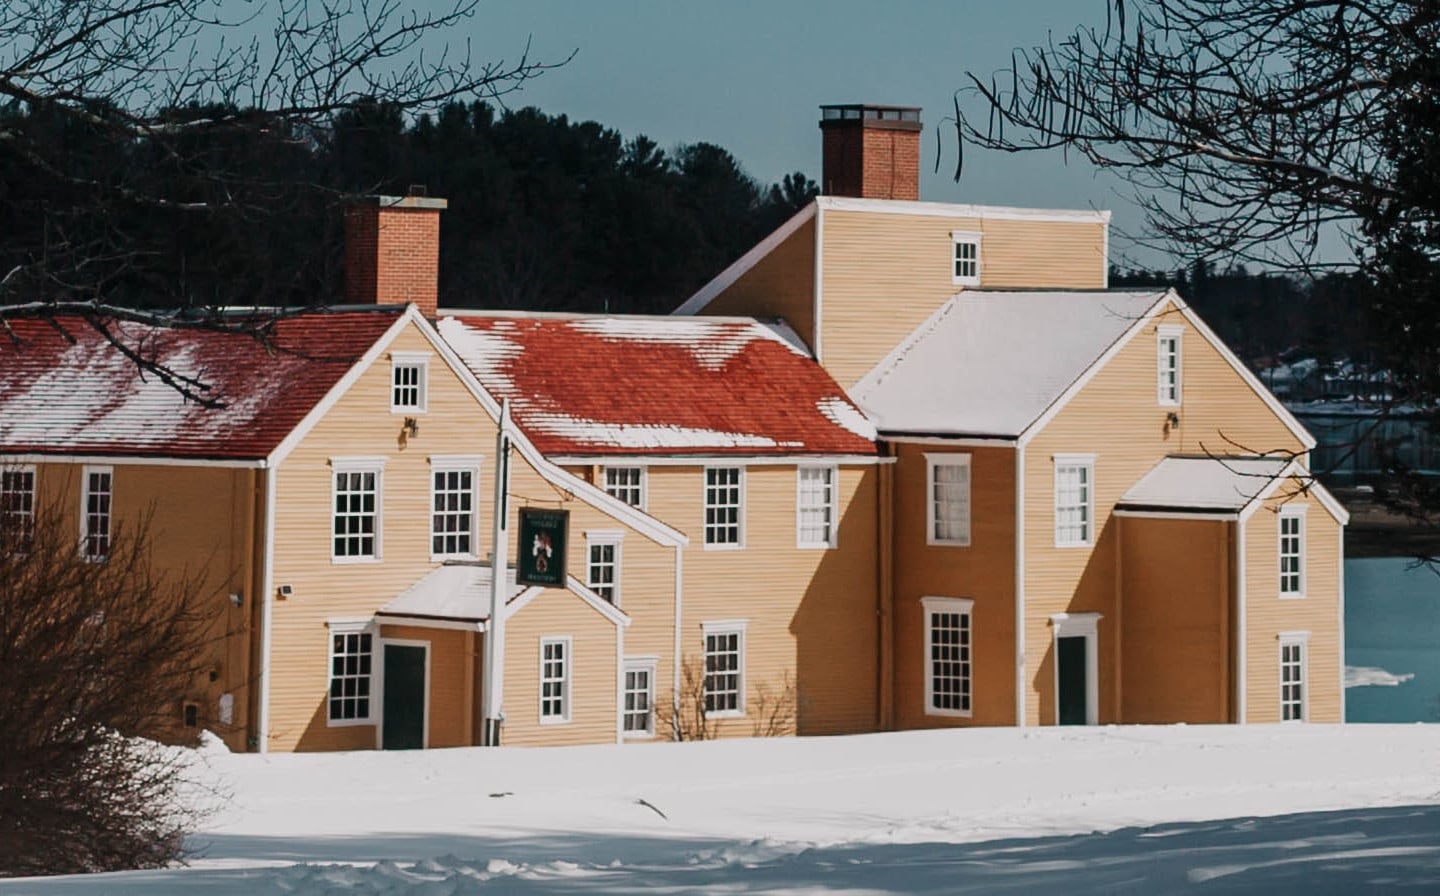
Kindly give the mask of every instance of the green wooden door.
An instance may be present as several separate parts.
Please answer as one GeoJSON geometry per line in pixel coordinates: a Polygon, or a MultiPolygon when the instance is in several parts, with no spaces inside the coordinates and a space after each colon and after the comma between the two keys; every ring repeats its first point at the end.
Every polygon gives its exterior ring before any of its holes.
{"type": "Polygon", "coordinates": [[[1087,725],[1087,638],[1074,636],[1057,638],[1057,651],[1059,725],[1087,725]]]}
{"type": "Polygon", "coordinates": [[[418,646],[386,644],[384,648],[384,678],[382,747],[388,750],[424,748],[426,677],[426,648],[418,646]]]}

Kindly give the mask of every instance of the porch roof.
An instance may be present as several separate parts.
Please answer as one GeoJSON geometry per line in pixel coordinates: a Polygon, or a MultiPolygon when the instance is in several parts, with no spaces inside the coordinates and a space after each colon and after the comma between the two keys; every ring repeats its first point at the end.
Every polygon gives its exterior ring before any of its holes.
{"type": "MultiPolygon", "coordinates": [[[[445,564],[432,570],[406,590],[378,610],[377,617],[470,623],[482,623],[488,621],[492,570],[488,564],[458,562],[445,564]]],[[[527,589],[515,583],[515,570],[509,569],[505,594],[507,603],[520,595],[527,589]]]]}
{"type": "Polygon", "coordinates": [[[1136,512],[1184,512],[1196,514],[1235,515],[1264,495],[1293,462],[1291,458],[1220,456],[1172,456],[1163,459],[1124,494],[1116,505],[1116,510],[1136,512]]]}

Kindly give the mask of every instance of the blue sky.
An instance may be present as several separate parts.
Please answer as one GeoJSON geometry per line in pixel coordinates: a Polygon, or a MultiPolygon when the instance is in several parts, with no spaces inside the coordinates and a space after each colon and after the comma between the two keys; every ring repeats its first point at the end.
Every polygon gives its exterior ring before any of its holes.
{"type": "MultiPolygon", "coordinates": [[[[964,179],[954,183],[955,134],[942,120],[952,113],[954,92],[966,83],[965,72],[989,73],[1009,65],[1011,48],[1062,39],[1081,24],[1103,25],[1107,0],[963,0],[959,2],[802,0],[610,0],[483,0],[476,16],[449,37],[453,46],[467,40],[476,58],[514,58],[530,38],[532,57],[556,60],[578,50],[571,63],[529,83],[506,102],[604,123],[628,137],[644,133],[666,148],[684,142],[710,141],[728,148],[754,177],[769,183],[796,169],[819,179],[819,104],[871,102],[924,106],[922,199],[1047,207],[1113,209],[1118,230],[1138,228],[1142,222],[1126,201],[1129,186],[1073,157],[1068,164],[1060,152],[1008,155],[967,151],[964,179]],[[937,129],[944,153],[936,173],[937,129]]],[[[1113,249],[1124,249],[1118,233],[1113,249]]]]}

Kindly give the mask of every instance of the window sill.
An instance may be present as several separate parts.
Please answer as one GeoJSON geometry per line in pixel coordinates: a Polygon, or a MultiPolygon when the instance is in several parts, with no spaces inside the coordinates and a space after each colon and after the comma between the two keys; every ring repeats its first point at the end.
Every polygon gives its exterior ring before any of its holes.
{"type": "Polygon", "coordinates": [[[332,728],[363,727],[375,727],[378,723],[376,720],[367,718],[365,719],[357,719],[341,720],[327,719],[327,727],[332,728]]]}
{"type": "Polygon", "coordinates": [[[722,711],[715,711],[707,712],[703,715],[707,719],[736,719],[745,718],[745,712],[742,710],[724,710],[722,711]]]}
{"type": "Polygon", "coordinates": [[[1303,593],[1282,593],[1277,598],[1281,600],[1303,600],[1307,596],[1303,593]]]}
{"type": "Polygon", "coordinates": [[[557,726],[570,724],[571,720],[569,717],[542,717],[539,721],[539,725],[544,726],[557,726]]]}
{"type": "Polygon", "coordinates": [[[743,543],[722,543],[714,544],[706,543],[702,548],[707,551],[737,551],[744,550],[745,547],[743,543]]]}
{"type": "Polygon", "coordinates": [[[1092,548],[1095,544],[1089,540],[1085,542],[1064,542],[1066,543],[1057,542],[1053,545],[1056,549],[1092,548]]]}
{"type": "Polygon", "coordinates": [[[332,565],[376,565],[383,562],[383,558],[379,557],[336,557],[332,556],[332,565]]]}
{"type": "Polygon", "coordinates": [[[654,731],[628,731],[623,733],[624,740],[653,740],[656,736],[654,731]]]}
{"type": "Polygon", "coordinates": [[[809,543],[797,542],[796,548],[800,550],[834,550],[838,545],[831,543],[809,543]]]}
{"type": "Polygon", "coordinates": [[[938,709],[931,707],[927,707],[925,711],[926,716],[944,717],[953,718],[973,718],[973,710],[958,710],[938,709]]]}
{"type": "Polygon", "coordinates": [[[433,563],[443,563],[448,561],[477,562],[481,559],[478,555],[469,553],[461,553],[457,554],[431,554],[429,560],[433,563]]]}
{"type": "Polygon", "coordinates": [[[973,543],[969,540],[944,540],[931,538],[926,541],[927,546],[950,547],[969,547],[973,543]]]}

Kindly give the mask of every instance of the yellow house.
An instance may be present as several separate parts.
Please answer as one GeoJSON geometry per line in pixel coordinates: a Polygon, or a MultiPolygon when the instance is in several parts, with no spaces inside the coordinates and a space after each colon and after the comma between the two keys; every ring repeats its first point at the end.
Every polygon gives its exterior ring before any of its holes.
{"type": "Polygon", "coordinates": [[[882,727],[1070,723],[1343,720],[1343,509],[1306,471],[1313,440],[1176,293],[1107,290],[1108,214],[918,202],[918,109],[859,105],[824,107],[826,192],[694,295],[677,314],[779,316],[873,421],[891,466],[882,466],[881,564],[888,569],[880,715],[882,727]]]}

